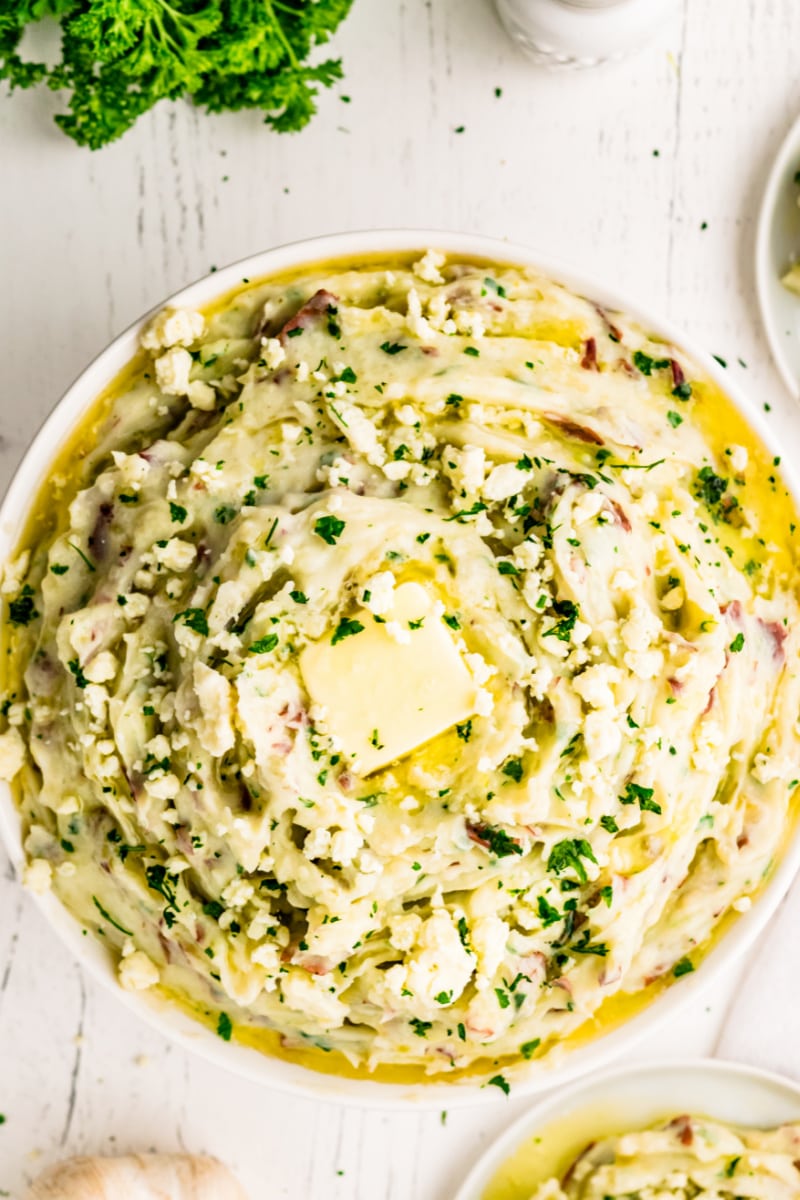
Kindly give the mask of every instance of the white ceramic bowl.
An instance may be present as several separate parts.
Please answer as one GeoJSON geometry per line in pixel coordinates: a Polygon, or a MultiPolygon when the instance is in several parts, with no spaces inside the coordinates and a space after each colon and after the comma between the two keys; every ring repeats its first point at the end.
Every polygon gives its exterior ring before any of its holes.
{"type": "MultiPolygon", "coordinates": [[[[574,1148],[576,1155],[597,1136],[606,1136],[599,1122],[607,1121],[619,1131],[642,1128],[659,1120],[684,1114],[697,1115],[745,1127],[769,1128],[800,1120],[800,1084],[782,1076],[742,1064],[712,1059],[649,1063],[605,1072],[540,1101],[519,1118],[480,1158],[457,1193],[455,1200],[481,1200],[490,1184],[523,1144],[543,1134],[554,1136],[561,1147],[568,1139],[570,1151],[574,1148]]],[[[508,1186],[509,1199],[518,1189],[508,1186]]],[[[528,1186],[527,1195],[531,1194],[536,1179],[528,1186]]]]}
{"type": "MultiPolygon", "coordinates": [[[[343,234],[310,240],[266,251],[214,273],[169,298],[165,303],[195,307],[205,305],[241,282],[243,277],[253,280],[320,260],[385,252],[389,254],[437,248],[452,255],[465,255],[529,266],[608,307],[619,309],[634,317],[654,333],[684,348],[725,391],[771,450],[781,452],[763,418],[714,360],[677,330],[642,307],[576,271],[524,247],[470,235],[421,230],[402,230],[343,234]]],[[[113,990],[118,998],[171,1039],[221,1065],[270,1086],[346,1103],[393,1107],[420,1106],[439,1108],[503,1099],[497,1088],[483,1088],[473,1082],[434,1082],[409,1086],[318,1074],[296,1064],[265,1056],[234,1042],[227,1043],[174,1007],[168,1007],[146,994],[126,992],[119,987],[109,958],[98,939],[82,936],[80,926],[52,894],[35,898],[39,907],[66,944],[97,980],[113,990]]],[[[514,1095],[544,1091],[595,1070],[627,1048],[669,1014],[693,999],[712,977],[746,950],[777,908],[800,863],[800,835],[795,835],[777,870],[757,902],[713,948],[697,972],[678,981],[627,1023],[572,1051],[553,1066],[514,1081],[514,1095]]],[[[13,551],[24,527],[28,510],[61,447],[96,398],[133,356],[149,313],[105,349],[70,388],[40,430],[19,467],[0,509],[0,563],[13,551]]],[[[24,861],[19,817],[7,785],[0,785],[0,829],[14,866],[20,871],[24,861]]],[[[786,481],[800,504],[800,489],[787,466],[786,481]]]]}
{"type": "Polygon", "coordinates": [[[786,136],[770,171],[759,214],[756,238],[756,284],[763,325],[774,361],[794,400],[800,399],[800,297],[786,289],[780,281],[790,263],[800,260],[800,209],[797,203],[800,187],[793,181],[800,168],[800,117],[786,136]]]}

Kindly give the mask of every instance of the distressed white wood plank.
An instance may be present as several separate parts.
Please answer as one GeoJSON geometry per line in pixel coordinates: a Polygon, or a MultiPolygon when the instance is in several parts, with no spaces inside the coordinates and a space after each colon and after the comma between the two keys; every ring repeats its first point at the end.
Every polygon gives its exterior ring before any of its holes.
{"type": "MultiPolygon", "coordinates": [[[[505,39],[486,0],[358,0],[336,43],[345,59],[346,81],[321,99],[319,119],[303,134],[277,138],[252,114],[206,117],[181,104],[147,116],[123,141],[96,155],[77,149],[48,124],[58,100],[47,92],[0,100],[0,327],[4,335],[0,403],[0,483],[5,482],[35,428],[76,373],[113,335],[163,296],[209,269],[278,242],[339,230],[397,225],[460,228],[526,242],[609,281],[677,320],[722,357],[769,413],[789,452],[798,449],[797,415],[777,384],[757,321],[750,264],[756,206],[767,165],[800,103],[795,47],[800,43],[800,9],[794,0],[727,0],[691,0],[664,42],[618,68],[584,75],[547,76],[532,69],[505,39]]],[[[0,869],[0,1113],[0,1187],[17,1196],[35,1170],[62,1153],[150,1148],[211,1150],[239,1169],[254,1198],[446,1200],[482,1149],[524,1105],[497,1094],[489,1107],[447,1115],[350,1111],[285,1096],[240,1081],[166,1043],[81,974],[3,865],[0,869]]],[[[652,1035],[636,1054],[700,1053],[712,1048],[732,985],[723,979],[700,1005],[652,1035]]]]}

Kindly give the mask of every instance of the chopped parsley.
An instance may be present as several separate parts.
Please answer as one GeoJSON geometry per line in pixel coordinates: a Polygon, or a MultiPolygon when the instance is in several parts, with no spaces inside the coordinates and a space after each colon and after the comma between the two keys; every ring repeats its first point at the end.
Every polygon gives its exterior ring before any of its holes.
{"type": "Polygon", "coordinates": [[[506,298],[506,292],[505,288],[490,277],[485,277],[483,281],[484,287],[482,291],[482,295],[486,294],[487,290],[493,292],[501,298],[506,298]]]}
{"type": "Polygon", "coordinates": [[[469,509],[461,510],[449,517],[444,519],[449,522],[456,521],[459,523],[464,523],[466,519],[479,513],[486,510],[486,504],[479,501],[473,504],[469,509]]]}
{"type": "Polygon", "coordinates": [[[694,971],[694,965],[688,957],[683,958],[674,964],[672,973],[675,978],[679,978],[694,971]]]}
{"type": "Polygon", "coordinates": [[[701,469],[698,474],[695,487],[695,494],[711,508],[718,505],[728,486],[728,480],[716,474],[711,467],[707,466],[701,469]]]}
{"type": "Polygon", "coordinates": [[[510,1086],[508,1082],[502,1074],[498,1074],[489,1079],[486,1086],[497,1086],[507,1097],[510,1093],[510,1086]]]}
{"type": "Polygon", "coordinates": [[[579,615],[579,606],[568,600],[556,600],[553,604],[553,611],[561,618],[552,627],[545,631],[542,636],[554,636],[559,640],[565,642],[569,641],[579,615]]]}
{"type": "Polygon", "coordinates": [[[545,928],[563,919],[563,915],[558,909],[551,905],[543,895],[537,896],[537,912],[545,928]]]}
{"type": "Polygon", "coordinates": [[[385,353],[389,355],[396,355],[408,348],[405,344],[387,341],[381,344],[380,349],[385,353]]]}
{"type": "Polygon", "coordinates": [[[169,873],[162,864],[153,864],[145,868],[145,874],[148,886],[152,890],[161,895],[166,902],[166,907],[163,915],[167,927],[171,928],[178,912],[176,886],[178,882],[178,876],[169,873]]]}
{"type": "Polygon", "coordinates": [[[89,681],[83,673],[78,658],[68,661],[68,668],[73,675],[75,679],[76,686],[82,689],[86,687],[89,681]]]}
{"type": "Polygon", "coordinates": [[[660,804],[653,800],[654,788],[647,788],[629,781],[625,786],[625,792],[617,798],[623,805],[630,805],[638,802],[640,810],[653,812],[660,815],[662,811],[660,804]]]}
{"type": "Polygon", "coordinates": [[[571,868],[582,882],[588,882],[588,877],[582,859],[595,863],[596,859],[591,846],[585,839],[564,839],[555,844],[551,850],[547,862],[547,870],[559,875],[571,868]]]}
{"type": "Polygon", "coordinates": [[[214,520],[218,523],[224,525],[229,523],[236,517],[237,513],[236,508],[228,504],[224,504],[217,507],[214,513],[214,520]]]}
{"type": "Polygon", "coordinates": [[[203,636],[208,636],[209,630],[206,614],[202,608],[189,608],[177,614],[173,619],[173,623],[180,620],[191,629],[203,636]]]}
{"type": "Polygon", "coordinates": [[[600,957],[606,957],[608,954],[608,947],[606,943],[590,943],[589,939],[590,935],[588,930],[585,929],[578,941],[574,942],[570,948],[575,953],[600,957]]]}
{"type": "Polygon", "coordinates": [[[228,1014],[224,1012],[220,1012],[218,1018],[216,1031],[219,1037],[226,1041],[230,1041],[233,1029],[232,1022],[228,1014]]]}
{"type": "Polygon", "coordinates": [[[186,521],[188,513],[185,507],[170,501],[169,503],[170,517],[172,522],[177,523],[182,523],[186,521]]]}
{"type": "Polygon", "coordinates": [[[745,642],[744,634],[740,631],[730,644],[729,649],[731,652],[738,653],[743,649],[745,642]]]}
{"type": "Polygon", "coordinates": [[[341,328],[337,320],[335,319],[338,313],[338,308],[332,304],[328,304],[326,309],[327,321],[327,330],[330,335],[337,339],[341,337],[341,328]]]}
{"type": "Polygon", "coordinates": [[[356,635],[364,630],[363,624],[357,620],[344,618],[339,621],[339,622],[331,638],[331,644],[335,645],[342,641],[348,637],[356,635]]]}
{"type": "Polygon", "coordinates": [[[672,361],[668,358],[664,359],[656,359],[637,349],[633,354],[633,362],[637,369],[645,376],[650,376],[654,370],[661,370],[670,367],[672,361]]]}
{"type": "Polygon", "coordinates": [[[267,653],[273,650],[277,647],[279,639],[277,634],[272,633],[266,635],[250,644],[249,649],[250,653],[260,654],[267,653]]]}
{"type": "Polygon", "coordinates": [[[33,600],[34,590],[26,583],[17,597],[9,603],[8,608],[9,621],[13,624],[19,626],[26,626],[39,616],[33,600]]]}
{"type": "Polygon", "coordinates": [[[523,768],[521,759],[517,758],[510,758],[505,763],[501,769],[502,774],[510,778],[519,783],[523,776],[523,768]]]}
{"type": "Polygon", "coordinates": [[[481,842],[485,844],[491,853],[498,858],[503,858],[512,855],[522,856],[523,850],[519,843],[502,828],[487,824],[473,827],[474,836],[481,842]]]}
{"type": "Polygon", "coordinates": [[[329,545],[335,545],[339,537],[345,529],[345,522],[334,516],[324,516],[318,518],[315,522],[313,531],[329,545]]]}

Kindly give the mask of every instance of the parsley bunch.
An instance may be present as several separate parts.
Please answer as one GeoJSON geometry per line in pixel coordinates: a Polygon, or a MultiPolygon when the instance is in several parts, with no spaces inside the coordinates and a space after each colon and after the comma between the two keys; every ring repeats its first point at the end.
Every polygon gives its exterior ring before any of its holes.
{"type": "Polygon", "coordinates": [[[306,62],[314,47],[326,41],[349,12],[353,0],[6,0],[0,7],[0,80],[7,80],[11,88],[45,84],[52,89],[69,92],[68,112],[54,118],[61,129],[79,144],[97,149],[123,135],[143,113],[163,99],[175,100],[185,95],[210,112],[251,108],[262,110],[266,123],[279,132],[297,131],[306,125],[315,111],[318,86],[328,87],[342,75],[340,60],[331,59],[312,66],[306,62]],[[54,66],[21,58],[19,44],[28,25],[45,17],[55,17],[62,27],[61,58],[54,66]]]}

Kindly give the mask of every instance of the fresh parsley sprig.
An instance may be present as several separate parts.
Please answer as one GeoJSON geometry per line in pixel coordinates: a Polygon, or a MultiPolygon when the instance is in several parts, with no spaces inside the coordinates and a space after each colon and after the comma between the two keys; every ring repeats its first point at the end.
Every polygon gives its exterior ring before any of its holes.
{"type": "Polygon", "coordinates": [[[256,108],[264,113],[265,122],[280,133],[303,129],[315,112],[318,87],[329,87],[342,76],[341,60],[331,58],[312,66],[308,60],[315,47],[326,42],[349,12],[353,0],[9,0],[0,7],[0,78],[15,88],[28,88],[42,83],[68,95],[68,111],[54,118],[62,130],[79,144],[97,149],[118,138],[159,101],[187,97],[210,112],[256,108]],[[61,27],[61,59],[53,65],[23,58],[19,47],[28,26],[47,16],[57,19],[61,27]]]}

